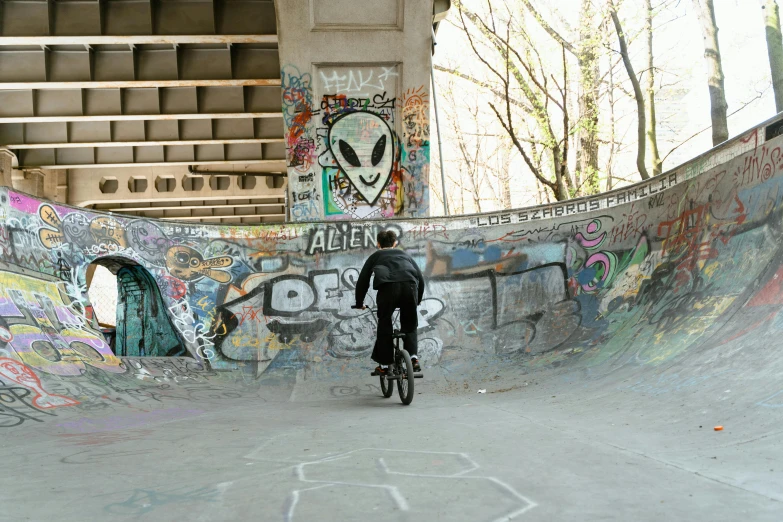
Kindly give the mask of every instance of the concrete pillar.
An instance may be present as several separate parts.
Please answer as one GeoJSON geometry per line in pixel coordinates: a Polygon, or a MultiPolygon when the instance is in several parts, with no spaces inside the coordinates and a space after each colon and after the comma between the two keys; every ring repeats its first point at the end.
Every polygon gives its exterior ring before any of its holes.
{"type": "Polygon", "coordinates": [[[59,170],[41,170],[42,176],[43,192],[42,196],[46,199],[53,201],[57,200],[58,191],[57,188],[58,186],[59,170]]]}
{"type": "Polygon", "coordinates": [[[5,149],[0,149],[0,186],[5,186],[13,189],[12,178],[12,166],[13,154],[9,151],[5,149]]]}
{"type": "Polygon", "coordinates": [[[31,170],[26,170],[22,171],[21,176],[17,177],[14,184],[17,189],[33,196],[40,197],[44,197],[44,173],[39,169],[35,169],[31,170]]]}
{"type": "Polygon", "coordinates": [[[69,169],[59,169],[57,177],[57,195],[56,201],[63,203],[69,203],[68,197],[69,195],[69,169]]]}
{"type": "Polygon", "coordinates": [[[309,2],[277,2],[279,48],[282,77],[283,109],[287,155],[290,217],[293,222],[325,219],[375,219],[425,216],[429,215],[429,118],[433,9],[433,0],[373,2],[374,9],[361,9],[355,0],[313,0],[309,2]]]}

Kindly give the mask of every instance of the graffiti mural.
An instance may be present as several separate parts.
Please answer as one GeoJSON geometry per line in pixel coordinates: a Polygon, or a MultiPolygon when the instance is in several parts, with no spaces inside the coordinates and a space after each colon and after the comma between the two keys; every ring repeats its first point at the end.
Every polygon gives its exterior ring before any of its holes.
{"type": "Polygon", "coordinates": [[[327,142],[328,148],[339,172],[330,181],[330,187],[350,188],[356,193],[354,205],[363,200],[371,207],[375,205],[383,190],[388,184],[391,178],[396,157],[394,139],[391,129],[384,119],[370,112],[360,112],[342,114],[328,129],[327,142]],[[340,177],[347,178],[346,183],[341,183],[340,177]]]}
{"type": "Polygon", "coordinates": [[[187,352],[174,329],[155,281],[145,269],[139,266],[124,266],[117,273],[118,301],[123,304],[117,309],[115,353],[120,356],[186,356],[187,352]]]}
{"type": "Polygon", "coordinates": [[[50,280],[0,270],[0,356],[13,357],[39,371],[59,375],[80,375],[88,365],[110,372],[120,372],[120,361],[113,354],[100,333],[83,317],[84,309],[82,304],[63,291],[67,285],[54,279],[50,280]]]}
{"type": "MultiPolygon", "coordinates": [[[[588,367],[621,361],[658,365],[687,353],[761,335],[775,336],[783,326],[783,300],[778,298],[782,268],[783,136],[766,142],[756,130],[718,150],[726,160],[693,176],[691,164],[644,183],[590,199],[514,211],[445,219],[337,220],[254,226],[183,224],[93,212],[44,201],[1,187],[0,193],[0,427],[62,415],[59,411],[84,411],[134,406],[124,396],[146,404],[223,394],[209,383],[222,370],[237,370],[250,381],[277,375],[329,378],[366,367],[376,331],[374,314],[353,308],[355,284],[364,259],[374,251],[377,232],[392,229],[426,276],[427,286],[419,314],[420,353],[425,367],[440,366],[447,370],[478,357],[515,361],[523,365],[556,365],[577,359],[588,367]],[[111,266],[128,281],[127,296],[140,284],[136,307],[122,322],[133,330],[113,353],[87,312],[86,271],[91,262],[111,266]],[[126,356],[154,356],[146,363],[126,356]],[[166,364],[161,357],[184,356],[166,364]]],[[[362,217],[411,204],[404,185],[412,151],[424,151],[428,131],[420,113],[427,106],[425,91],[407,91],[399,98],[371,94],[379,85],[388,91],[396,81],[391,69],[385,76],[318,71],[319,82],[351,91],[357,98],[332,99],[308,117],[322,125],[315,149],[306,153],[296,203],[334,205],[334,217],[345,216],[339,201],[362,217]]],[[[313,105],[312,80],[289,70],[290,121],[313,105]]]]}
{"type": "Polygon", "coordinates": [[[80,403],[76,400],[63,396],[49,393],[44,390],[39,378],[32,370],[25,365],[19,362],[9,358],[0,358],[0,377],[7,381],[13,382],[30,389],[34,394],[31,400],[33,406],[42,409],[48,409],[66,406],[72,406],[80,403]]]}
{"type": "Polygon", "coordinates": [[[282,68],[281,77],[284,122],[287,130],[286,148],[288,152],[287,163],[300,174],[306,174],[312,165],[315,148],[315,141],[311,132],[310,121],[313,116],[313,106],[312,79],[310,73],[301,73],[296,67],[289,66],[282,68]]]}
{"type": "Polygon", "coordinates": [[[293,221],[310,221],[324,219],[375,219],[399,216],[425,216],[428,210],[429,123],[429,97],[425,87],[410,88],[401,95],[400,74],[397,65],[382,66],[326,66],[317,68],[314,78],[290,65],[282,69],[284,119],[286,124],[289,176],[290,213],[293,221]]]}
{"type": "Polygon", "coordinates": [[[358,219],[388,217],[402,214],[403,205],[402,194],[403,174],[401,163],[401,144],[398,129],[398,89],[399,71],[395,67],[331,67],[320,69],[317,88],[321,101],[321,112],[316,132],[319,139],[319,163],[321,171],[325,218],[351,218],[358,219]]]}

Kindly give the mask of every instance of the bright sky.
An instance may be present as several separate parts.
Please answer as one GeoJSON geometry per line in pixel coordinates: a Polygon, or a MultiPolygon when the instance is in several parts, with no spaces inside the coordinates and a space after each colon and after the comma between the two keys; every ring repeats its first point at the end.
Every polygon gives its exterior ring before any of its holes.
{"type": "MultiPolygon", "coordinates": [[[[656,82],[660,87],[656,96],[659,144],[662,157],[667,156],[673,148],[702,129],[706,130],[674,151],[664,160],[665,171],[711,148],[710,111],[701,28],[693,11],[691,0],[674,1],[654,21],[654,50],[656,66],[663,70],[657,73],[656,82]]],[[[734,136],[773,116],[775,112],[760,0],[715,0],[729,117],[729,135],[734,136]]],[[[489,125],[494,120],[486,99],[468,82],[457,80],[453,85],[459,93],[456,100],[449,100],[444,92],[453,78],[450,74],[436,71],[446,173],[458,165],[452,161],[459,154],[448,119],[471,128],[465,111],[475,104],[489,125]]],[[[449,18],[439,26],[435,63],[473,73],[482,70],[463,33],[452,24],[460,24],[456,8],[452,8],[449,18]]],[[[618,159],[615,168],[616,174],[636,179],[635,164],[636,107],[633,100],[621,93],[616,93],[622,103],[617,105],[618,135],[627,133],[628,148],[618,159]]],[[[540,6],[542,15],[566,37],[576,42],[575,30],[578,26],[580,0],[560,0],[556,2],[533,0],[534,5],[540,6]]],[[[641,0],[625,0],[619,9],[625,32],[630,35],[642,29],[641,0]]],[[[512,188],[512,205],[516,207],[534,204],[529,184],[516,182],[512,188]]],[[[642,70],[643,42],[638,38],[630,49],[636,71],[642,70]]],[[[524,167],[521,160],[513,163],[511,169],[518,181],[527,177],[519,175],[524,167]]],[[[630,91],[625,70],[619,67],[615,76],[630,91]]],[[[433,117],[433,163],[438,161],[433,117]]],[[[474,6],[479,0],[463,0],[467,6],[474,6]]],[[[433,177],[439,179],[439,170],[432,168],[433,177]]],[[[435,213],[440,205],[433,196],[435,213]]],[[[487,202],[482,210],[492,210],[487,202]]],[[[616,39],[611,41],[613,48],[617,49],[616,39]]],[[[654,7],[663,1],[653,0],[654,7]]]]}

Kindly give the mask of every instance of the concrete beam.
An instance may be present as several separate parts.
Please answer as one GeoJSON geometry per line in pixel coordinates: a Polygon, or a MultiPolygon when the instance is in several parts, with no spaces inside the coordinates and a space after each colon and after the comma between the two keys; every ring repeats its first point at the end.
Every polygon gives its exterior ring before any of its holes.
{"type": "Polygon", "coordinates": [[[166,44],[176,45],[197,44],[277,44],[278,40],[277,35],[269,35],[127,35],[105,36],[26,36],[0,37],[0,46],[31,46],[80,45],[127,45],[166,44]]]}
{"type": "MultiPolygon", "coordinates": [[[[267,193],[250,192],[250,193],[239,191],[233,187],[227,191],[212,191],[207,187],[199,192],[184,192],[179,189],[175,192],[162,195],[157,194],[150,198],[141,196],[134,201],[127,197],[117,197],[113,194],[105,195],[98,193],[91,186],[76,186],[74,197],[69,199],[68,204],[81,207],[91,208],[102,211],[121,212],[125,209],[118,208],[115,210],[107,209],[105,205],[118,205],[130,203],[148,203],[200,202],[197,208],[210,208],[215,207],[219,205],[208,205],[212,201],[228,201],[277,198],[281,200],[285,198],[285,188],[280,188],[281,192],[271,194],[267,193]],[[101,195],[105,199],[95,199],[96,195],[101,195]],[[165,197],[169,194],[173,196],[165,197]]],[[[257,205],[251,204],[245,204],[240,206],[248,207],[257,205]]],[[[282,200],[277,205],[286,205],[282,200]]],[[[156,210],[155,206],[145,210],[156,210]]],[[[120,183],[124,183],[128,180],[123,178],[120,183]]]]}
{"type": "Polygon", "coordinates": [[[65,164],[43,165],[22,165],[17,168],[22,169],[82,169],[103,168],[148,167],[182,166],[193,165],[222,165],[229,164],[258,165],[268,167],[275,171],[279,170],[282,171],[286,170],[286,160],[262,160],[244,159],[242,160],[226,160],[204,161],[149,162],[143,163],[105,163],[83,164],[65,164]]]}
{"type": "Polygon", "coordinates": [[[0,145],[0,148],[14,149],[36,149],[59,148],[79,148],[102,147],[124,147],[131,146],[135,147],[154,146],[182,145],[247,144],[280,143],[285,140],[282,138],[255,138],[251,139],[181,140],[157,141],[136,141],[114,142],[84,142],[50,143],[16,143],[0,145]]]}
{"type": "MultiPolygon", "coordinates": [[[[275,217],[281,219],[281,220],[285,218],[285,213],[281,214],[260,214],[240,215],[218,216],[200,216],[178,217],[166,217],[156,218],[156,219],[176,221],[183,221],[206,220],[213,221],[227,219],[261,218],[275,217]]],[[[284,205],[282,203],[278,206],[284,205]]]]}
{"type": "MultiPolygon", "coordinates": [[[[177,206],[133,207],[126,208],[122,207],[110,208],[102,208],[99,210],[119,213],[134,212],[164,211],[167,210],[199,210],[215,208],[235,208],[260,207],[264,208],[269,207],[279,207],[285,204],[284,202],[278,202],[274,203],[257,203],[239,204],[217,205],[212,206],[208,205],[177,206]]],[[[252,199],[280,199],[285,195],[272,195],[270,196],[259,196],[261,197],[252,196],[252,199]]]]}
{"type": "Polygon", "coordinates": [[[273,79],[233,79],[211,80],[163,80],[105,81],[54,82],[0,82],[0,90],[36,90],[91,89],[155,88],[178,87],[234,87],[257,86],[281,86],[281,78],[273,79]]]}
{"type": "Polygon", "coordinates": [[[122,115],[93,115],[83,116],[79,115],[69,116],[29,116],[0,118],[0,124],[7,123],[49,123],[74,122],[119,121],[169,120],[191,120],[214,119],[257,118],[282,118],[281,111],[275,112],[254,112],[232,113],[198,113],[176,114],[144,114],[122,115]]]}

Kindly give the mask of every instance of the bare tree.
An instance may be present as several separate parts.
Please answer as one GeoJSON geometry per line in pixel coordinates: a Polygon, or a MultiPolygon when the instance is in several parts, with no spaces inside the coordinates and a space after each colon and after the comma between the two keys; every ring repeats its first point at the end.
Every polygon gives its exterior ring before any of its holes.
{"type": "Polygon", "coordinates": [[[662,163],[658,149],[656,123],[655,100],[655,73],[653,47],[653,9],[651,4],[651,0],[645,0],[645,22],[647,66],[647,92],[646,103],[647,113],[646,117],[647,125],[647,139],[650,149],[652,172],[653,176],[661,175],[662,169],[662,163]]]}
{"type": "Polygon", "coordinates": [[[613,190],[613,165],[615,154],[616,145],[615,138],[615,129],[616,125],[615,116],[615,102],[614,95],[615,91],[614,72],[614,68],[610,62],[609,71],[609,85],[608,89],[609,117],[609,151],[606,170],[606,180],[605,191],[613,190]]]}
{"type": "Polygon", "coordinates": [[[599,81],[599,54],[602,34],[598,29],[601,24],[596,21],[598,17],[592,0],[581,0],[578,59],[580,73],[578,106],[579,110],[578,129],[578,147],[576,153],[575,181],[580,194],[592,194],[601,191],[598,184],[599,130],[599,103],[598,99],[599,81]]]}
{"type": "Polygon", "coordinates": [[[547,70],[547,61],[542,59],[535,44],[526,30],[524,18],[504,2],[498,14],[492,2],[488,2],[486,12],[480,13],[469,10],[460,1],[456,1],[460,22],[475,55],[490,72],[502,93],[499,103],[489,103],[490,107],[535,178],[543,185],[549,188],[557,200],[567,200],[576,190],[568,166],[568,152],[572,129],[568,106],[568,66],[565,56],[566,48],[562,45],[561,68],[562,79],[558,81],[553,73],[547,70]],[[534,159],[531,147],[533,143],[547,151],[549,172],[542,168],[534,159]],[[531,110],[525,114],[519,114],[512,102],[517,92],[531,110]],[[535,125],[534,132],[523,133],[518,121],[527,115],[535,125]]]}
{"type": "Polygon", "coordinates": [[[637,169],[642,179],[644,180],[649,178],[645,163],[646,141],[646,130],[645,103],[639,80],[635,72],[629,56],[626,40],[613,0],[609,0],[610,13],[618,38],[621,56],[629,78],[632,84],[637,107],[638,122],[637,139],[637,155],[636,159],[637,169]]]}
{"type": "Polygon", "coordinates": [[[461,213],[465,211],[465,198],[469,198],[468,211],[480,212],[510,207],[510,185],[509,174],[510,154],[502,132],[481,110],[479,100],[467,97],[458,89],[453,80],[454,76],[449,76],[447,81],[438,80],[438,91],[445,104],[453,109],[446,113],[446,118],[450,131],[450,143],[457,153],[447,161],[456,167],[450,170],[449,176],[454,192],[459,191],[461,200],[454,207],[461,213]]]}
{"type": "Polygon", "coordinates": [[[580,195],[596,193],[600,190],[598,186],[599,126],[599,109],[598,92],[600,83],[599,74],[599,65],[601,34],[598,29],[602,24],[593,4],[593,0],[581,0],[578,45],[573,45],[548,23],[529,0],[522,0],[523,4],[542,28],[558,43],[566,50],[577,58],[580,72],[578,102],[579,116],[574,125],[578,130],[578,139],[576,153],[576,164],[574,178],[576,193],[580,195]]]}
{"type": "Polygon", "coordinates": [[[510,172],[513,144],[509,139],[503,139],[501,142],[502,160],[501,161],[499,181],[500,181],[500,200],[501,208],[506,209],[512,208],[511,193],[510,172]]]}
{"type": "MultiPolygon", "coordinates": [[[[668,135],[679,136],[669,128],[675,119],[665,105],[670,99],[679,100],[683,88],[675,87],[684,80],[676,65],[671,71],[659,28],[690,14],[675,0],[646,0],[635,2],[637,13],[627,0],[620,9],[620,0],[573,0],[580,9],[569,22],[554,8],[540,10],[546,0],[455,0],[450,22],[462,31],[474,57],[462,66],[435,65],[435,69],[448,73],[462,87],[483,93],[486,105],[480,105],[483,114],[496,119],[494,133],[506,137],[512,153],[497,145],[498,158],[489,158],[475,147],[489,150],[498,139],[488,139],[481,146],[471,137],[458,144],[457,137],[473,124],[469,113],[454,120],[452,164],[460,167],[450,174],[457,190],[449,191],[448,198],[464,199],[463,208],[486,211],[493,207],[510,207],[512,183],[508,167],[523,159],[522,176],[533,178],[542,191],[538,201],[569,199],[661,174],[664,160],[659,147],[661,140],[668,145],[668,135]],[[635,155],[637,173],[624,174],[618,166],[635,155]],[[632,98],[636,111],[625,109],[632,98]]],[[[719,53],[705,52],[706,57],[719,58],[719,53]]],[[[457,89],[456,104],[465,98],[457,89]]],[[[709,0],[691,0],[696,6],[709,0]]],[[[757,0],[774,6],[775,0],[757,0]]]]}
{"type": "Polygon", "coordinates": [[[718,38],[718,31],[713,0],[693,0],[693,4],[702,29],[705,50],[704,54],[708,70],[708,83],[711,108],[712,136],[713,146],[727,140],[729,136],[727,120],[727,104],[725,94],[724,77],[718,38]]]}
{"type": "Polygon", "coordinates": [[[762,8],[764,11],[765,29],[767,46],[775,100],[776,110],[778,113],[783,111],[783,39],[781,32],[779,10],[776,0],[763,0],[762,8]]]}

